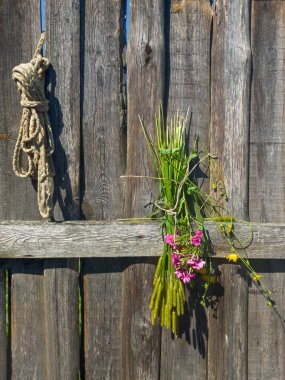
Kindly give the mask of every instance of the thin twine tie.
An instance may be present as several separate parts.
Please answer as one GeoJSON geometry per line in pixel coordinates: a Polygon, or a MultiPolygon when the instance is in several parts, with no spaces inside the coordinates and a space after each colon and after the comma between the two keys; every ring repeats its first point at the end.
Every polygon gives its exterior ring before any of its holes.
{"type": "Polygon", "coordinates": [[[47,218],[52,215],[53,205],[52,199],[53,189],[51,178],[55,175],[52,157],[54,150],[54,140],[48,114],[49,102],[46,98],[44,89],[45,81],[45,73],[50,64],[47,58],[43,57],[41,53],[45,35],[46,34],[42,33],[34,56],[30,62],[21,64],[15,67],[12,72],[12,78],[17,84],[18,90],[21,96],[21,105],[23,109],[17,141],[15,147],[13,158],[13,169],[16,175],[20,177],[27,177],[37,180],[38,206],[40,214],[43,218],[47,218]]]}

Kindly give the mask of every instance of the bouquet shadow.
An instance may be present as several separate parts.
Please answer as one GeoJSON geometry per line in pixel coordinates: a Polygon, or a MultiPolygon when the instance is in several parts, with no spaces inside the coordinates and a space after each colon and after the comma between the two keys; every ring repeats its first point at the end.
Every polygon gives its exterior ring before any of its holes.
{"type": "MultiPolygon", "coordinates": [[[[203,288],[199,285],[192,287],[187,286],[185,293],[186,298],[184,315],[179,317],[178,330],[178,335],[177,339],[183,340],[193,347],[193,349],[198,351],[202,358],[206,358],[207,348],[207,344],[209,333],[209,318],[216,318],[216,313],[220,300],[224,293],[224,289],[219,282],[212,284],[210,284],[207,297],[205,299],[205,305],[201,304],[200,300],[203,293],[203,288]]],[[[173,334],[172,338],[175,339],[173,334]]]]}

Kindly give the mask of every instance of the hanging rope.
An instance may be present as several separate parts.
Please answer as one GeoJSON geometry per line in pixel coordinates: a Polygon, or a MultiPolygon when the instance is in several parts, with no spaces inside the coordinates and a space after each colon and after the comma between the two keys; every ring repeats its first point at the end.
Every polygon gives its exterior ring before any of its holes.
{"type": "Polygon", "coordinates": [[[13,161],[13,169],[16,175],[20,177],[28,177],[37,181],[38,204],[40,213],[43,218],[47,218],[51,216],[53,207],[52,202],[52,198],[53,188],[51,179],[54,175],[54,168],[52,160],[52,155],[54,151],[54,142],[50,123],[48,115],[48,106],[49,102],[46,98],[44,89],[45,79],[45,73],[49,66],[49,62],[47,58],[42,57],[41,52],[45,37],[43,32],[40,39],[33,58],[29,63],[20,64],[13,69],[12,75],[12,79],[16,81],[19,92],[21,96],[21,105],[23,109],[19,132],[14,152],[13,161]]]}

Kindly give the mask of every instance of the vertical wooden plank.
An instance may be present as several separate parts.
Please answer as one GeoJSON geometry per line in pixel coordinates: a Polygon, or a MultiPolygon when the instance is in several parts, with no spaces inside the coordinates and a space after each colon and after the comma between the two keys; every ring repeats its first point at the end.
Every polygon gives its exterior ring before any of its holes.
{"type": "MultiPolygon", "coordinates": [[[[8,187],[8,183],[5,179],[10,177],[12,171],[12,167],[7,158],[12,151],[13,147],[12,132],[8,133],[8,126],[12,118],[17,118],[17,114],[20,118],[20,111],[9,114],[9,107],[13,105],[18,101],[17,97],[11,96],[14,89],[13,86],[13,82],[10,80],[11,76],[11,66],[17,64],[17,55],[13,56],[10,52],[10,54],[2,54],[0,58],[1,63],[0,78],[2,85],[0,89],[0,175],[0,192],[1,196],[0,205],[0,210],[1,218],[5,219],[5,213],[9,211],[9,205],[11,205],[11,201],[5,201],[11,196],[11,192],[4,196],[8,187]],[[2,62],[4,57],[6,62],[2,62]]],[[[6,327],[6,280],[5,271],[1,269],[0,274],[0,340],[1,344],[0,351],[0,372],[5,380],[7,377],[7,350],[6,327]]],[[[9,2],[2,1],[0,4],[0,30],[1,34],[0,45],[1,51],[4,53],[7,46],[8,39],[11,38],[9,32],[13,28],[12,23],[16,22],[9,8],[9,2]],[[7,22],[10,15],[10,20],[9,24],[7,22]],[[7,29],[10,25],[11,29],[7,29]]],[[[16,123],[14,129],[15,137],[17,132],[16,123]]]]}
{"type": "MultiPolygon", "coordinates": [[[[127,120],[128,124],[127,143],[127,164],[126,171],[127,175],[136,175],[149,176],[154,174],[152,164],[147,151],[139,121],[138,114],[142,119],[146,128],[150,133],[154,133],[155,115],[160,103],[164,101],[165,59],[165,1],[157,0],[150,2],[146,0],[130,0],[130,25],[127,56],[127,75],[128,95],[127,120]]],[[[124,379],[158,379],[160,370],[160,330],[158,326],[152,327],[150,321],[150,314],[148,308],[152,287],[152,282],[155,266],[147,262],[135,262],[127,267],[124,271],[122,333],[124,338],[122,352],[122,373],[124,379]]],[[[157,184],[149,179],[127,179],[124,197],[124,217],[140,217],[149,213],[149,209],[143,207],[156,199],[157,184]]]]}
{"type": "Polygon", "coordinates": [[[86,219],[114,219],[122,217],[122,188],[120,177],[125,172],[125,136],[126,132],[124,103],[123,102],[123,67],[122,56],[125,39],[124,27],[125,6],[123,0],[109,1],[99,0],[101,1],[85,0],[85,15],[84,48],[84,76],[83,127],[82,125],[84,159],[83,198],[82,209],[86,219]]]}
{"type": "MultiPolygon", "coordinates": [[[[1,34],[0,45],[2,53],[0,58],[1,62],[0,77],[1,81],[0,98],[0,212],[0,219],[10,220],[27,219],[34,220],[39,218],[36,193],[29,179],[16,178],[12,170],[12,156],[21,116],[20,98],[11,77],[11,71],[14,66],[22,62],[27,62],[32,58],[41,32],[40,25],[40,6],[39,1],[31,0],[25,2],[14,0],[12,1],[1,1],[0,8],[0,30],[1,34]]],[[[31,379],[46,379],[46,365],[44,323],[43,284],[41,273],[41,265],[40,261],[35,261],[31,270],[23,265],[20,271],[14,266],[12,270],[11,301],[11,330],[12,378],[31,379]]]]}
{"type": "Polygon", "coordinates": [[[29,264],[24,265],[19,262],[13,265],[12,279],[11,284],[11,340],[12,362],[12,379],[47,379],[47,375],[45,323],[44,286],[42,271],[37,260],[29,264]]]}
{"type": "Polygon", "coordinates": [[[285,288],[285,265],[284,260],[260,260],[253,263],[254,267],[258,273],[262,274],[262,280],[269,286],[273,293],[272,297],[276,303],[274,308],[269,308],[260,292],[253,285],[249,290],[249,316],[248,329],[249,333],[248,340],[248,380],[267,379],[283,379],[285,376],[285,337],[284,339],[285,331],[285,306],[284,302],[285,288]]]}
{"type": "Polygon", "coordinates": [[[79,0],[73,0],[67,4],[64,0],[60,1],[47,0],[45,4],[46,10],[46,54],[52,65],[48,72],[48,98],[50,102],[50,109],[49,113],[55,141],[55,152],[54,157],[56,174],[54,196],[55,206],[54,215],[56,220],[63,220],[78,219],[80,215],[80,185],[79,181],[80,169],[80,7],[79,0]]]}
{"type": "MultiPolygon", "coordinates": [[[[55,211],[54,215],[56,220],[71,220],[80,218],[80,4],[79,0],[63,1],[45,0],[46,28],[46,54],[52,65],[48,73],[48,96],[50,103],[50,118],[55,138],[55,167],[56,171],[55,182],[55,211]]],[[[46,261],[44,267],[44,283],[46,314],[47,347],[48,379],[78,379],[80,350],[79,343],[78,274],[78,260],[58,260],[46,261]]]]}
{"type": "MultiPolygon", "coordinates": [[[[82,134],[83,140],[84,168],[82,182],[82,211],[85,219],[99,219],[112,220],[122,217],[122,185],[119,177],[125,173],[125,155],[126,135],[123,73],[124,69],[122,56],[125,42],[125,0],[119,0],[85,0],[82,12],[82,58],[84,58],[81,69],[84,76],[82,84],[83,94],[82,134]]],[[[85,380],[91,380],[95,378],[110,379],[121,379],[121,341],[122,337],[120,323],[122,294],[122,260],[93,260],[82,260],[83,293],[84,307],[84,354],[85,380]]]]}
{"type": "Polygon", "coordinates": [[[7,350],[6,327],[6,271],[1,269],[0,274],[0,343],[1,341],[0,350],[0,371],[1,375],[5,380],[7,377],[7,350]]]}
{"type": "MultiPolygon", "coordinates": [[[[252,41],[253,63],[251,122],[250,145],[250,218],[254,221],[284,223],[284,212],[285,208],[284,197],[284,128],[285,118],[284,114],[285,70],[284,60],[285,32],[285,3],[281,1],[252,1],[252,41]]],[[[273,292],[273,298],[276,303],[274,308],[268,308],[264,299],[254,286],[250,288],[249,297],[249,366],[248,379],[280,379],[285,377],[285,368],[284,363],[285,351],[284,316],[285,270],[284,261],[276,260],[254,262],[254,267],[263,277],[263,281],[273,292]]]]}
{"type": "Polygon", "coordinates": [[[18,132],[22,110],[20,104],[20,97],[16,88],[15,84],[11,79],[12,71],[13,67],[23,62],[27,62],[32,58],[41,32],[40,25],[40,11],[39,2],[35,0],[28,0],[25,4],[21,1],[13,0],[14,1],[4,0],[0,2],[0,27],[1,37],[0,41],[1,55],[0,59],[1,63],[0,78],[1,82],[0,95],[0,208],[0,218],[4,220],[14,219],[31,220],[40,218],[38,210],[36,193],[31,183],[30,179],[25,179],[15,176],[12,166],[12,158],[18,132]]]}
{"type": "Polygon", "coordinates": [[[186,1],[180,1],[172,0],[170,12],[169,45],[169,77],[168,116],[170,116],[178,111],[184,116],[189,108],[189,117],[191,118],[190,133],[192,144],[195,137],[199,137],[202,143],[208,147],[210,116],[210,44],[212,13],[210,2],[206,0],[186,1]]]}
{"type": "Polygon", "coordinates": [[[147,259],[136,259],[126,260],[123,281],[123,290],[124,294],[123,299],[122,332],[123,336],[122,349],[122,378],[127,380],[136,379],[140,380],[145,379],[160,379],[160,328],[157,322],[153,328],[150,323],[151,313],[149,307],[149,300],[152,288],[153,274],[155,266],[156,260],[149,258],[147,259]]]}
{"type": "Polygon", "coordinates": [[[211,115],[210,138],[210,149],[211,153],[218,156],[222,164],[224,178],[229,200],[229,206],[236,216],[242,218],[248,218],[248,152],[249,130],[250,95],[251,56],[250,39],[250,0],[228,2],[224,0],[217,0],[216,5],[213,28],[213,33],[211,77],[211,115]]]}
{"type": "MultiPolygon", "coordinates": [[[[152,133],[154,132],[155,119],[155,115],[161,102],[164,100],[165,51],[164,30],[164,2],[160,0],[152,2],[132,0],[130,3],[130,25],[127,58],[128,103],[127,118],[128,125],[127,142],[127,166],[126,171],[127,175],[134,175],[149,176],[154,174],[153,166],[146,148],[143,135],[138,116],[141,117],[147,130],[152,133]]],[[[155,200],[156,191],[156,182],[149,179],[137,179],[127,180],[124,198],[124,214],[126,217],[141,216],[149,213],[149,209],[143,207],[155,200]]]]}
{"type": "Polygon", "coordinates": [[[250,219],[262,222],[285,222],[285,210],[284,193],[285,177],[283,160],[285,153],[284,148],[285,136],[284,132],[285,70],[285,57],[284,53],[285,39],[285,3],[281,1],[253,1],[252,10],[252,41],[253,63],[251,122],[250,139],[250,219]]]}
{"type": "Polygon", "coordinates": [[[79,322],[78,299],[79,283],[78,260],[70,259],[72,260],[46,260],[44,267],[44,286],[46,337],[47,345],[46,349],[47,361],[47,379],[51,380],[62,379],[78,379],[79,367],[79,352],[80,348],[79,337],[79,322]]]}
{"type": "Polygon", "coordinates": [[[104,259],[90,260],[86,259],[84,262],[83,272],[84,304],[84,319],[85,375],[85,379],[121,379],[121,337],[120,333],[121,315],[122,283],[122,259],[104,259]]]}
{"type": "Polygon", "coordinates": [[[208,362],[208,380],[225,379],[247,379],[247,373],[248,369],[247,362],[247,331],[248,309],[248,289],[247,278],[237,265],[224,264],[220,266],[220,284],[222,288],[222,295],[216,311],[210,310],[208,362]]]}
{"type": "MultiPolygon", "coordinates": [[[[195,137],[199,137],[202,143],[208,146],[208,141],[210,118],[210,40],[212,13],[210,1],[171,1],[169,39],[169,72],[168,117],[178,111],[184,116],[189,108],[191,120],[190,131],[190,145],[192,148],[195,137]]],[[[185,315],[179,322],[181,335],[178,339],[174,339],[169,331],[162,329],[161,356],[161,378],[166,379],[178,378],[182,380],[190,377],[194,379],[206,379],[208,326],[206,310],[198,303],[194,303],[189,294],[189,303],[185,311],[185,315]]]]}
{"type": "MultiPolygon", "coordinates": [[[[210,137],[210,149],[211,153],[218,156],[222,165],[222,170],[229,201],[228,207],[235,216],[244,219],[248,219],[248,148],[250,101],[251,52],[250,41],[250,0],[228,2],[224,0],[219,0],[215,3],[213,29],[213,36],[211,60],[211,114],[210,137]]],[[[248,284],[240,274],[234,276],[235,266],[227,265],[221,268],[224,291],[222,301],[218,306],[217,319],[209,312],[208,368],[208,379],[225,378],[232,378],[247,379],[247,318],[248,284]]]]}
{"type": "Polygon", "coordinates": [[[179,338],[174,338],[168,330],[162,330],[161,357],[161,379],[166,380],[179,379],[184,380],[189,379],[189,375],[193,379],[207,379],[207,351],[208,329],[208,321],[206,309],[200,305],[199,301],[195,302],[193,297],[188,290],[186,293],[187,306],[185,308],[185,314],[179,321],[179,338]]]}

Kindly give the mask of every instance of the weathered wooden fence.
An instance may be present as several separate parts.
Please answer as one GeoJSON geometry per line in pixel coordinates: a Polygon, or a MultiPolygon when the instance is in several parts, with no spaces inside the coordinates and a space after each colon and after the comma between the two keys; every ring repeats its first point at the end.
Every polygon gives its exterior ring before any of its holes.
{"type": "MultiPolygon", "coordinates": [[[[285,232],[284,162],[285,124],[284,101],[285,79],[285,2],[258,0],[201,0],[165,1],[131,0],[129,38],[126,50],[125,24],[126,4],[124,0],[46,0],[46,54],[52,63],[48,76],[47,92],[50,103],[50,115],[56,142],[55,221],[74,221],[67,223],[24,222],[40,220],[35,191],[30,181],[17,178],[12,172],[11,160],[21,113],[17,91],[11,79],[11,71],[14,66],[31,58],[41,33],[39,0],[0,0],[0,228],[0,337],[0,377],[21,380],[78,379],[80,369],[82,379],[179,379],[285,379],[285,340],[284,327],[285,305],[285,232]],[[253,242],[248,251],[254,266],[272,290],[277,307],[269,309],[260,293],[239,273],[237,265],[230,265],[220,258],[214,259],[221,273],[215,307],[205,309],[190,300],[185,318],[180,323],[180,338],[175,340],[158,326],[151,327],[148,305],[153,273],[161,244],[156,226],[118,223],[116,219],[147,215],[148,211],[144,206],[155,199],[156,184],[149,179],[119,179],[123,175],[150,175],[152,170],[139,125],[138,114],[142,117],[148,129],[152,131],[155,111],[161,101],[168,115],[177,109],[185,113],[189,106],[191,113],[190,140],[198,136],[221,160],[232,209],[237,216],[256,222],[253,242]],[[6,327],[6,297],[7,293],[9,310],[6,327]]],[[[218,258],[225,255],[225,246],[212,234],[218,258]]]]}

